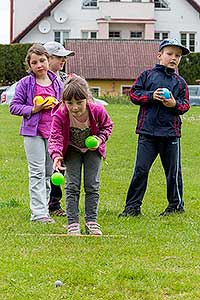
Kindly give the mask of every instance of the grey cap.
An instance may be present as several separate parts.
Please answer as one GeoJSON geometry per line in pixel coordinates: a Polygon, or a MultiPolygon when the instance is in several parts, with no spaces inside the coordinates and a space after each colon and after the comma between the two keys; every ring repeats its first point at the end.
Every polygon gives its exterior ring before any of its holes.
{"type": "Polygon", "coordinates": [[[174,39],[165,39],[160,43],[159,50],[160,52],[161,50],[162,49],[167,46],[174,46],[178,47],[182,49],[182,55],[186,55],[190,53],[189,49],[188,49],[179,42],[178,40],[174,39]]]}
{"type": "Polygon", "coordinates": [[[63,45],[62,44],[55,41],[50,41],[52,42],[48,42],[43,45],[45,49],[46,49],[49,54],[49,55],[53,55],[61,57],[68,56],[74,56],[76,52],[65,49],[63,45]]]}

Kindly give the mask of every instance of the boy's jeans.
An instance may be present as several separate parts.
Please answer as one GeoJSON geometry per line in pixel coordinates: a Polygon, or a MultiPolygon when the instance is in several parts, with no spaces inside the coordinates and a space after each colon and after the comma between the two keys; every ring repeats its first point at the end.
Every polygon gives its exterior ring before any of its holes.
{"type": "Polygon", "coordinates": [[[160,155],[161,162],[165,172],[167,187],[167,195],[168,203],[169,207],[173,208],[177,208],[182,207],[183,209],[184,203],[182,197],[183,191],[183,187],[181,167],[180,148],[180,138],[174,137],[151,137],[143,135],[140,135],[138,139],[137,155],[134,173],[131,181],[127,195],[126,204],[126,209],[132,209],[140,207],[146,190],[148,178],[149,171],[158,154],[160,155]]]}

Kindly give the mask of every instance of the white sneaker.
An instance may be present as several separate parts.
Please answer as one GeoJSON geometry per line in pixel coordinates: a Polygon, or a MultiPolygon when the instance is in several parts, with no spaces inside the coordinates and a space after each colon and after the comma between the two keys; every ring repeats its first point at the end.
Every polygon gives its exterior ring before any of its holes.
{"type": "Polygon", "coordinates": [[[73,223],[69,225],[68,224],[67,229],[68,235],[78,235],[82,234],[80,232],[80,227],[79,223],[73,223]]]}
{"type": "Polygon", "coordinates": [[[101,232],[100,225],[98,223],[94,222],[88,222],[85,224],[86,234],[91,235],[102,235],[102,230],[101,232]]]}
{"type": "Polygon", "coordinates": [[[53,218],[49,217],[43,217],[35,220],[33,220],[34,222],[43,223],[50,224],[55,223],[55,220],[53,218]]]}

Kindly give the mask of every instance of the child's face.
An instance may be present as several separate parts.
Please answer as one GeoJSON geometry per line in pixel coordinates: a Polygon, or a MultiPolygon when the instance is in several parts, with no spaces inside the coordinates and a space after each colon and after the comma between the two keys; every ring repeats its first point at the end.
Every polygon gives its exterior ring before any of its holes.
{"type": "Polygon", "coordinates": [[[56,72],[62,70],[67,59],[66,57],[50,56],[49,61],[49,68],[54,72],[56,72]]]}
{"type": "Polygon", "coordinates": [[[86,109],[87,100],[85,99],[77,100],[76,101],[73,97],[72,100],[68,101],[65,102],[69,110],[72,114],[75,117],[79,117],[83,115],[86,112],[87,108],[86,109]]]}
{"type": "Polygon", "coordinates": [[[174,46],[166,46],[159,52],[157,57],[158,57],[160,64],[165,66],[169,68],[176,69],[178,66],[180,62],[182,56],[182,52],[181,48],[174,46]]]}
{"type": "Polygon", "coordinates": [[[36,76],[40,76],[46,74],[49,67],[48,60],[48,59],[45,54],[41,55],[38,55],[34,53],[32,54],[31,55],[29,65],[30,65],[30,69],[34,72],[36,76]]]}

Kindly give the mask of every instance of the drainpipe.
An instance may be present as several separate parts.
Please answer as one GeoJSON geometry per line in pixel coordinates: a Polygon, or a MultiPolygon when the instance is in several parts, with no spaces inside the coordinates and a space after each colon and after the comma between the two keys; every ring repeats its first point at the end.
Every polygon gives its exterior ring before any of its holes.
{"type": "Polygon", "coordinates": [[[13,0],[10,0],[10,43],[12,43],[13,37],[13,0]]]}

